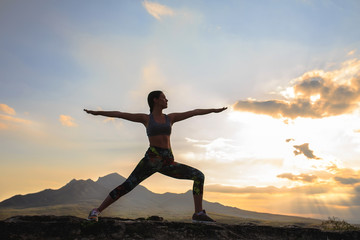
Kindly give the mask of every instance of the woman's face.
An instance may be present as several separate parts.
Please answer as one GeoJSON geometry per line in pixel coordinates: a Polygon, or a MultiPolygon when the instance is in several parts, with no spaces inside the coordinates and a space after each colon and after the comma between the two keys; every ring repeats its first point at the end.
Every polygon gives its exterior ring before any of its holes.
{"type": "Polygon", "coordinates": [[[155,99],[155,103],[158,104],[159,104],[160,108],[161,106],[163,110],[164,109],[167,108],[167,104],[168,100],[167,100],[165,95],[162,93],[161,93],[158,99],[155,99]]]}

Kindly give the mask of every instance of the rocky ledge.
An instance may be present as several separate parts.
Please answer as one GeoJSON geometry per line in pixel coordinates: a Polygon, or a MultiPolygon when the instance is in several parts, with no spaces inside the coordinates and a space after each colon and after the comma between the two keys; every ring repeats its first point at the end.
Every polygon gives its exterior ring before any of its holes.
{"type": "Polygon", "coordinates": [[[284,239],[291,240],[295,239],[318,240],[349,240],[360,239],[360,231],[351,231],[337,232],[325,231],[315,228],[306,228],[295,226],[278,227],[257,225],[248,223],[248,224],[231,225],[218,223],[214,224],[198,224],[179,222],[171,222],[165,221],[160,217],[154,216],[146,219],[142,218],[137,220],[114,218],[100,218],[98,222],[91,222],[77,217],[69,216],[16,216],[0,222],[0,239],[25,239],[30,240],[34,239],[38,240],[45,239],[49,240],[62,239],[76,239],[81,240],[104,239],[155,239],[159,240],[164,239],[214,239],[279,240],[284,239]]]}

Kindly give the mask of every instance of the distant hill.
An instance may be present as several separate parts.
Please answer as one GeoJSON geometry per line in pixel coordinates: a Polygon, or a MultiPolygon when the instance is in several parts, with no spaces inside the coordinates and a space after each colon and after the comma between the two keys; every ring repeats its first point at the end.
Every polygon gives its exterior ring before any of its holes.
{"type": "MultiPolygon", "coordinates": [[[[24,195],[17,195],[5,200],[0,203],[0,219],[4,219],[16,215],[71,215],[85,218],[90,210],[94,207],[98,206],[111,190],[124,181],[126,179],[115,172],[106,176],[100,178],[95,182],[92,180],[72,180],[64,186],[56,190],[48,189],[35,193],[24,195]]],[[[171,193],[159,194],[153,193],[146,188],[140,185],[128,194],[123,197],[103,212],[101,216],[131,218],[144,217],[154,215],[158,215],[170,220],[189,221],[193,212],[193,202],[191,189],[187,193],[177,194],[171,193]]],[[[236,223],[252,221],[256,223],[277,222],[287,224],[299,224],[303,225],[320,224],[319,220],[290,216],[271,214],[248,211],[211,202],[204,200],[204,207],[210,215],[218,221],[236,223]]]]}

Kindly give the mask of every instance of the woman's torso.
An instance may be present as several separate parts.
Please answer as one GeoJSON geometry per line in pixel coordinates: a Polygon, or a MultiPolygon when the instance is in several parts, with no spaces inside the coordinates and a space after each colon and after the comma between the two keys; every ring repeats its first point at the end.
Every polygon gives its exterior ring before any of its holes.
{"type": "Polygon", "coordinates": [[[162,114],[157,116],[152,114],[150,114],[146,126],[147,133],[149,141],[150,146],[158,147],[167,149],[171,149],[170,138],[171,130],[171,126],[172,124],[170,119],[168,115],[162,114]]]}

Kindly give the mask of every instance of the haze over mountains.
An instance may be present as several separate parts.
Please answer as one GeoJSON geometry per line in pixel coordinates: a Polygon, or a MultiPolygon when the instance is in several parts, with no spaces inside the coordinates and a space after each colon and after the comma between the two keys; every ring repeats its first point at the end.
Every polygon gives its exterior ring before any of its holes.
{"type": "MultiPolygon", "coordinates": [[[[61,188],[56,190],[48,189],[35,193],[24,195],[16,195],[0,203],[0,219],[4,219],[16,215],[71,215],[85,218],[90,210],[94,207],[98,206],[111,190],[126,179],[115,172],[106,176],[99,178],[95,183],[92,179],[84,180],[73,180],[61,188]]],[[[153,215],[161,216],[168,220],[189,221],[193,213],[193,201],[191,189],[187,193],[177,194],[171,193],[159,194],[153,193],[146,188],[140,185],[119,200],[103,212],[101,216],[107,216],[129,218],[147,217],[153,215]]],[[[226,222],[241,222],[246,220],[259,221],[265,221],[289,223],[315,224],[321,222],[318,220],[310,219],[298,217],[270,214],[247,211],[232,207],[225,206],[218,203],[214,203],[204,200],[204,207],[216,220],[226,222]]]]}

